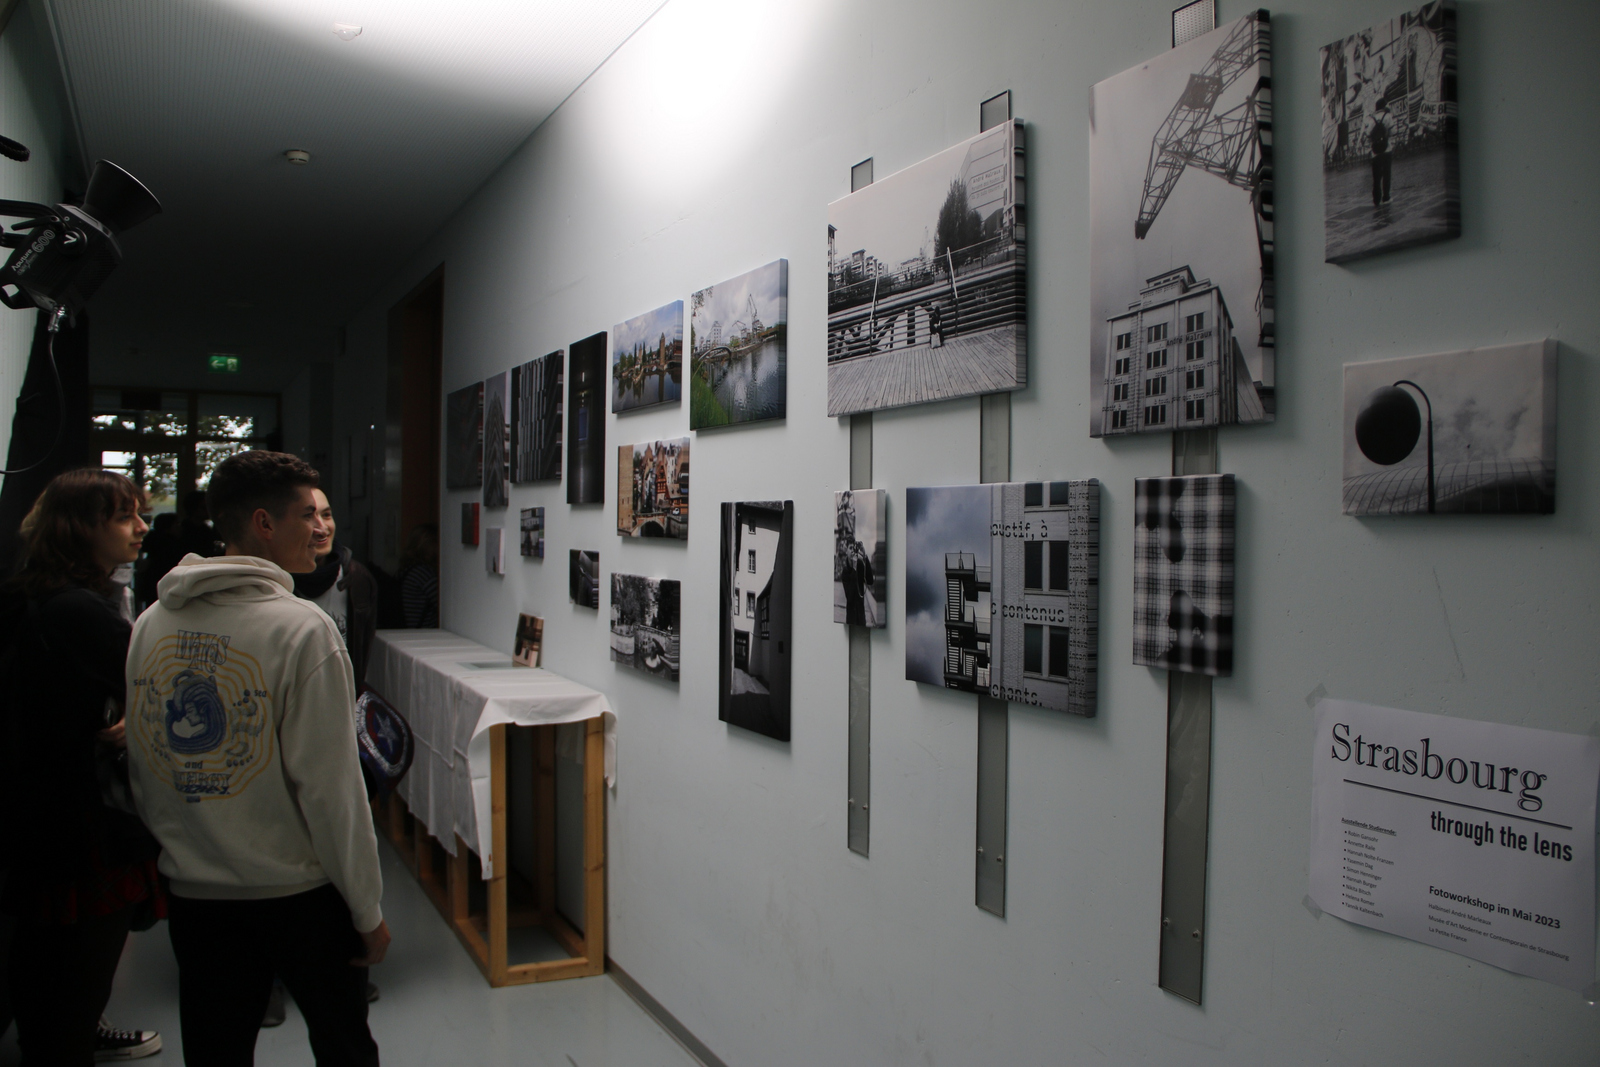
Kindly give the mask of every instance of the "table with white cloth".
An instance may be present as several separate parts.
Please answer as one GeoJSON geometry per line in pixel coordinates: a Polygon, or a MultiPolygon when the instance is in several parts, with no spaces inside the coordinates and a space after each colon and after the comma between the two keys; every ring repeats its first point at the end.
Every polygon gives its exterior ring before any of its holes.
{"type": "Polygon", "coordinates": [[[416,740],[413,765],[378,816],[432,898],[494,986],[601,973],[604,957],[604,789],[615,782],[615,716],[604,694],[543,669],[515,666],[508,655],[445,630],[379,630],[372,644],[366,683],[407,718],[416,740]],[[584,932],[575,931],[554,905],[554,776],[555,726],[566,723],[584,723],[584,932]],[[534,727],[534,796],[533,831],[536,872],[521,911],[508,904],[507,789],[507,727],[534,727]],[[506,958],[508,925],[542,925],[573,958],[511,965],[506,958]],[[486,887],[486,908],[476,915],[471,907],[470,852],[476,853],[486,887]],[[445,878],[434,871],[432,838],[447,852],[445,878]]]}

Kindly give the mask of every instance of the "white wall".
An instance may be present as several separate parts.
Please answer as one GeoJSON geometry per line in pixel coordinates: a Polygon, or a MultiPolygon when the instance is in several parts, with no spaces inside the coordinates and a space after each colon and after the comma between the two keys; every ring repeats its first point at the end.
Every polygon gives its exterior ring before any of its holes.
{"type": "MultiPolygon", "coordinates": [[[[509,651],[518,610],[544,614],[547,664],[608,693],[619,714],[619,781],[609,809],[611,955],[728,1064],[1591,1062],[1600,1043],[1600,1014],[1568,992],[1306,910],[1311,690],[1400,707],[1572,731],[1595,729],[1600,444],[1587,413],[1600,405],[1600,201],[1597,197],[1600,9],[1589,3],[1462,2],[1460,12],[1463,238],[1342,268],[1323,264],[1317,46],[1395,14],[1399,0],[1297,0],[1274,9],[1280,366],[1276,425],[1223,431],[1222,464],[1241,480],[1237,674],[1216,684],[1206,1006],[1200,1010],[1156,988],[1163,799],[1165,678],[1130,664],[1132,480],[1170,469],[1166,436],[1102,442],[1088,437],[1088,88],[1168,47],[1171,0],[1009,3],[673,0],[590,79],[351,324],[349,354],[338,363],[340,415],[350,427],[381,420],[384,311],[441,260],[445,265],[444,385],[447,391],[783,255],[791,261],[788,421],[696,436],[689,543],[624,543],[613,533],[613,507],[567,507],[561,486],[514,487],[511,509],[483,517],[512,529],[518,506],[546,506],[548,559],[487,578],[478,552],[455,543],[461,490],[443,494],[443,613],[451,629],[509,651]],[[978,101],[1009,87],[1029,130],[1031,386],[1014,398],[1013,476],[1103,480],[1101,715],[1090,721],[1014,706],[1011,713],[1009,899],[1004,921],[973,907],[974,700],[903,681],[903,489],[978,480],[976,399],[878,415],[874,484],[890,489],[891,626],[874,634],[872,859],[846,851],[846,631],[831,622],[832,491],[847,485],[848,426],[825,417],[825,206],[848,191],[848,166],[870,154],[881,177],[977,132],[978,101]],[[1341,362],[1547,337],[1561,340],[1561,501],[1556,516],[1368,522],[1340,516],[1341,362]],[[781,745],[716,720],[717,503],[780,496],[797,501],[794,741],[781,745]],[[666,686],[608,663],[605,615],[566,603],[566,550],[598,547],[603,567],[684,580],[683,683],[666,686]]],[[[687,433],[684,406],[609,419],[608,445],[687,433]]]]}

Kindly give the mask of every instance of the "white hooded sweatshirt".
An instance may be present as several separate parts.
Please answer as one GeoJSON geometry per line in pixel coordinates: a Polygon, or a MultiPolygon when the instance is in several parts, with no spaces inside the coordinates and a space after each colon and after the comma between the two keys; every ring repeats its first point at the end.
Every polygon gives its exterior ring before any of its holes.
{"type": "Polygon", "coordinates": [[[181,898],[249,900],[289,896],[332,882],[345,898],[358,932],[378,926],[382,889],[375,834],[358,763],[352,675],[348,654],[333,621],[313,603],[294,597],[292,576],[268,560],[247,556],[204,558],[189,554],[158,583],[159,600],[134,625],[127,664],[127,734],[132,791],[140,816],[163,846],[159,866],[181,898]]]}

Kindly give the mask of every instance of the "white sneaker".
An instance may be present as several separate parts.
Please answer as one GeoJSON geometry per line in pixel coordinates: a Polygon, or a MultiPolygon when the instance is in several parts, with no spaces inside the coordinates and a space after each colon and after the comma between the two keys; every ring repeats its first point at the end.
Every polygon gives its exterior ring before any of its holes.
{"type": "Polygon", "coordinates": [[[129,1060],[147,1057],[160,1051],[163,1045],[158,1031],[121,1030],[110,1027],[103,1015],[97,1027],[95,1061],[112,1061],[129,1060]]]}

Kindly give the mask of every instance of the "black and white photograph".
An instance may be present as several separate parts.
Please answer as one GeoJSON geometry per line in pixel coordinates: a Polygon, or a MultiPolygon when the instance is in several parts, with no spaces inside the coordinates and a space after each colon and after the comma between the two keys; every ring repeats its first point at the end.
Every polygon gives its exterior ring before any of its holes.
{"type": "Polygon", "coordinates": [[[617,324],[612,331],[612,381],[611,410],[616,413],[675,402],[681,400],[683,317],[684,305],[681,299],[617,324]]]}
{"type": "Polygon", "coordinates": [[[519,614],[514,638],[513,665],[534,668],[541,666],[542,638],[544,623],[543,618],[523,613],[519,614]]]}
{"type": "Polygon", "coordinates": [[[690,439],[685,437],[618,447],[617,482],[618,493],[617,532],[623,537],[687,539],[689,519],[689,473],[690,439]]]}
{"type": "Polygon", "coordinates": [[[520,534],[519,547],[520,555],[526,558],[543,559],[545,552],[545,507],[530,507],[520,509],[520,534]]]}
{"type": "Polygon", "coordinates": [[[1086,716],[1096,714],[1098,668],[1099,482],[1080,480],[908,488],[906,492],[906,678],[916,682],[1086,716]]]}
{"type": "Polygon", "coordinates": [[[562,466],[561,455],[565,350],[557,351],[515,367],[511,371],[512,415],[511,430],[512,482],[518,484],[560,480],[562,466]]]}
{"type": "Polygon", "coordinates": [[[692,430],[785,418],[787,394],[787,259],[780,260],[695,292],[691,299],[690,330],[691,369],[690,386],[690,426],[692,430]]]}
{"type": "Polygon", "coordinates": [[[675,683],[679,680],[680,637],[680,584],[677,580],[613,573],[611,580],[611,607],[610,644],[612,661],[675,683]]]}
{"type": "Polygon", "coordinates": [[[1023,123],[1006,122],[831,203],[828,208],[828,415],[833,416],[1024,388],[1027,383],[1027,291],[1023,123]]]}
{"type": "Polygon", "coordinates": [[[604,502],[605,451],[605,432],[607,408],[606,332],[600,332],[570,345],[568,349],[569,407],[567,414],[567,464],[566,479],[568,504],[599,504],[604,502]]]}
{"type": "Polygon", "coordinates": [[[461,543],[465,546],[478,546],[480,542],[480,503],[475,501],[461,503],[461,543]]]}
{"type": "Polygon", "coordinates": [[[719,652],[719,718],[724,722],[783,741],[790,740],[791,719],[792,603],[792,567],[795,506],[792,501],[756,501],[721,504],[721,550],[719,652]]]}
{"type": "Polygon", "coordinates": [[[476,382],[471,385],[448,394],[446,401],[445,462],[447,488],[477,488],[483,482],[483,411],[484,387],[482,382],[476,382]]]}
{"type": "Polygon", "coordinates": [[[1273,421],[1276,409],[1270,21],[1265,11],[1256,11],[1093,86],[1090,116],[1090,293],[1091,435],[1099,437],[1273,421]]]}
{"type": "Polygon", "coordinates": [[[887,624],[887,490],[858,489],[836,492],[835,497],[836,526],[835,530],[833,596],[835,623],[883,629],[887,624]]]}
{"type": "Polygon", "coordinates": [[[1455,10],[1447,0],[1436,0],[1321,48],[1322,146],[1325,207],[1325,260],[1340,263],[1374,254],[1460,236],[1460,208],[1455,10]]]}
{"type": "Polygon", "coordinates": [[[509,439],[510,435],[509,372],[499,372],[484,380],[483,453],[483,503],[485,507],[505,507],[509,505],[510,463],[509,439]]]}
{"type": "Polygon", "coordinates": [[[484,555],[486,573],[493,576],[504,576],[504,528],[496,526],[484,527],[483,533],[484,555]]]}
{"type": "Polygon", "coordinates": [[[1482,514],[1549,514],[1555,511],[1557,341],[1546,341],[1344,364],[1343,513],[1361,516],[1449,513],[1482,514]]]}
{"type": "Polygon", "coordinates": [[[583,607],[599,609],[599,553],[595,551],[577,550],[570,551],[569,574],[569,598],[571,602],[583,607]]]}
{"type": "Polygon", "coordinates": [[[1233,475],[1196,475],[1136,479],[1135,521],[1133,662],[1137,665],[1215,676],[1231,676],[1233,661],[1236,484],[1233,475]]]}

